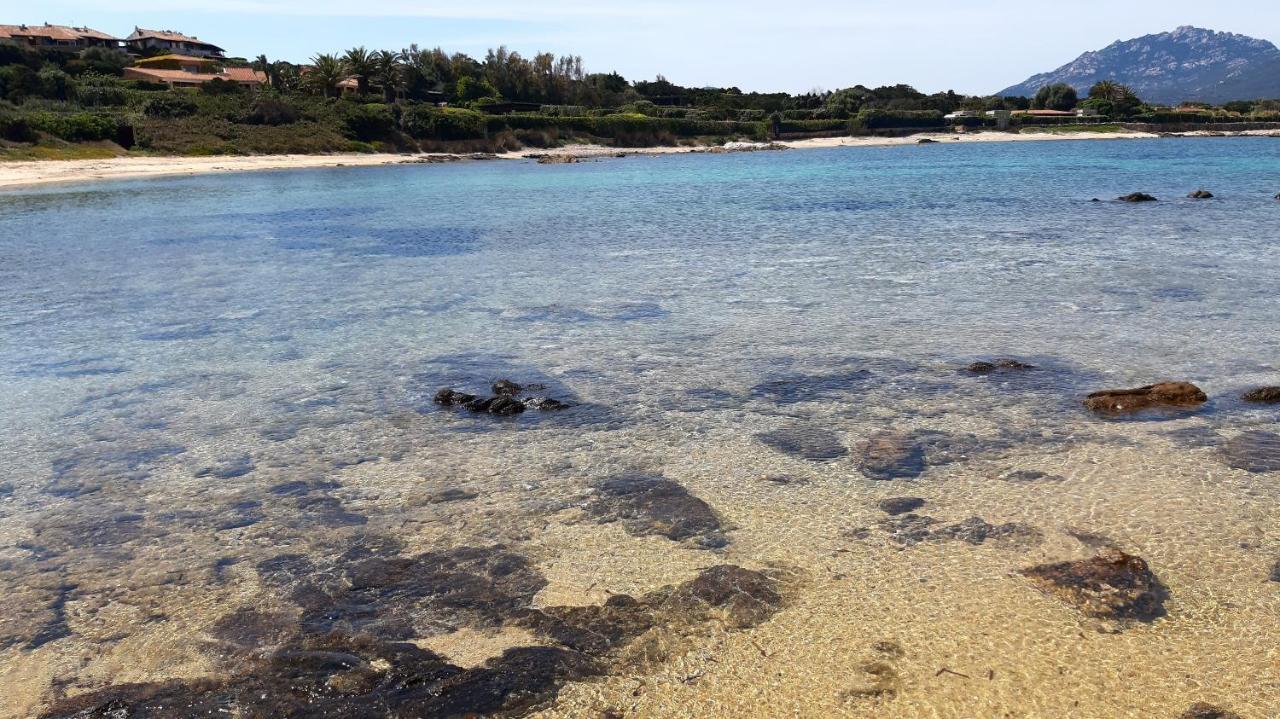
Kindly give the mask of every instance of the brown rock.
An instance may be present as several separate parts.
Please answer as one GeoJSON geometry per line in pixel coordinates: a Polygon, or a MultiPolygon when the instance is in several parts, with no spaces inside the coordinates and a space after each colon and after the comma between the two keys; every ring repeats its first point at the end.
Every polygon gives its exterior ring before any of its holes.
{"type": "Polygon", "coordinates": [[[879,480],[889,480],[901,478],[913,478],[921,474],[925,468],[924,448],[917,442],[911,433],[885,431],[872,436],[861,449],[861,458],[858,465],[860,471],[869,478],[879,480]]]}
{"type": "Polygon", "coordinates": [[[1149,568],[1145,560],[1108,546],[1091,559],[1047,564],[1020,570],[1021,574],[1031,579],[1041,591],[1061,599],[1075,606],[1088,616],[1107,619],[1135,619],[1141,621],[1151,621],[1165,614],[1163,602],[1169,593],[1149,568]]]}
{"type": "Polygon", "coordinates": [[[1187,198],[1194,199],[1210,199],[1214,197],[1213,193],[1203,189],[1199,189],[1189,194],[1187,198]]]}
{"type": "Polygon", "coordinates": [[[1280,403],[1280,386],[1269,386],[1255,389],[1245,393],[1242,397],[1243,401],[1259,403],[1280,403]]]}
{"type": "Polygon", "coordinates": [[[1165,382],[1133,389],[1113,390],[1105,390],[1089,394],[1084,402],[1085,407],[1097,413],[1108,415],[1119,415],[1130,414],[1144,410],[1160,408],[1195,408],[1207,401],[1207,395],[1195,385],[1187,382],[1165,382]]]}
{"type": "Polygon", "coordinates": [[[1119,201],[1132,203],[1147,202],[1154,202],[1158,199],[1146,193],[1136,192],[1117,198],[1119,201]]]}

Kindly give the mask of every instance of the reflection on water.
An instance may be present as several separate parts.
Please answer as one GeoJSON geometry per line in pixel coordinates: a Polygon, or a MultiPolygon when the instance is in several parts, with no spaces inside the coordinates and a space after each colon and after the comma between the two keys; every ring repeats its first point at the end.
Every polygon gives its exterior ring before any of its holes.
{"type": "Polygon", "coordinates": [[[445,716],[478,713],[546,716],[971,716],[1174,717],[1203,701],[1254,719],[1279,715],[1280,547],[1280,406],[1250,389],[1280,384],[1273,172],[1280,146],[1264,139],[872,149],[630,159],[556,169],[522,163],[366,168],[125,183],[0,196],[0,254],[0,592],[0,716],[445,716]],[[1210,401],[1174,412],[1095,417],[1081,405],[1088,392],[1166,380],[1194,381],[1210,401]],[[1139,189],[1164,200],[1141,206],[1089,202],[1139,189]],[[1221,201],[1175,200],[1203,185],[1221,201]]]}

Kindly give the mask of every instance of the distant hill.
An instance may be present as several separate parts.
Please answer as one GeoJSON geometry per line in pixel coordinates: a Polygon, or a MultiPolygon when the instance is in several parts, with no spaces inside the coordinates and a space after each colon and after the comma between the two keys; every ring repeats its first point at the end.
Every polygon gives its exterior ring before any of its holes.
{"type": "Polygon", "coordinates": [[[1108,79],[1130,86],[1144,101],[1170,105],[1185,101],[1199,101],[1219,104],[1227,101],[1280,98],[1280,49],[1270,42],[1241,35],[1185,26],[1172,31],[1114,43],[1102,50],[1085,53],[1072,62],[1053,71],[1033,76],[1024,82],[1001,91],[1000,96],[1032,96],[1044,85],[1062,82],[1074,86],[1082,96],[1096,81],[1108,79]]]}

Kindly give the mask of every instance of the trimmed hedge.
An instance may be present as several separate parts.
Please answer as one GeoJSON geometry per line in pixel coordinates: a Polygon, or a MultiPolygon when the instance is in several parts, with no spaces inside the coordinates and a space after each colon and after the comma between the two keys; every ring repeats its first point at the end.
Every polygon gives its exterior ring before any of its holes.
{"type": "Polygon", "coordinates": [[[933,128],[946,126],[946,121],[942,112],[936,111],[897,111],[874,109],[862,109],[849,123],[851,129],[858,130],[892,129],[909,128],[933,128]]]}
{"type": "MultiPolygon", "coordinates": [[[[481,139],[486,136],[486,116],[476,111],[451,108],[437,108],[433,106],[418,105],[405,108],[400,119],[401,128],[404,132],[415,139],[460,140],[481,139]]],[[[554,121],[555,117],[546,119],[554,121]]]]}

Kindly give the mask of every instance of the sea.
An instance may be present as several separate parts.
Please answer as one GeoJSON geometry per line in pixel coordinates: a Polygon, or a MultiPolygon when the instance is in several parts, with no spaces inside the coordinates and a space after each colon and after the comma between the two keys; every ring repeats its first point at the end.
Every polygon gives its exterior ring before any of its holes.
{"type": "Polygon", "coordinates": [[[66,185],[0,195],[0,717],[869,717],[1174,718],[1202,703],[1247,719],[1280,717],[1280,407],[1240,398],[1280,379],[1280,140],[1261,137],[949,144],[631,157],[557,165],[510,161],[273,171],[66,185]],[[1209,398],[1193,407],[1099,416],[1082,404],[1092,391],[1191,381],[1209,398]],[[1125,576],[1090,583],[1102,557],[1124,556],[1125,576]],[[1139,190],[1159,201],[1127,204],[1114,198],[1139,190]]]}

